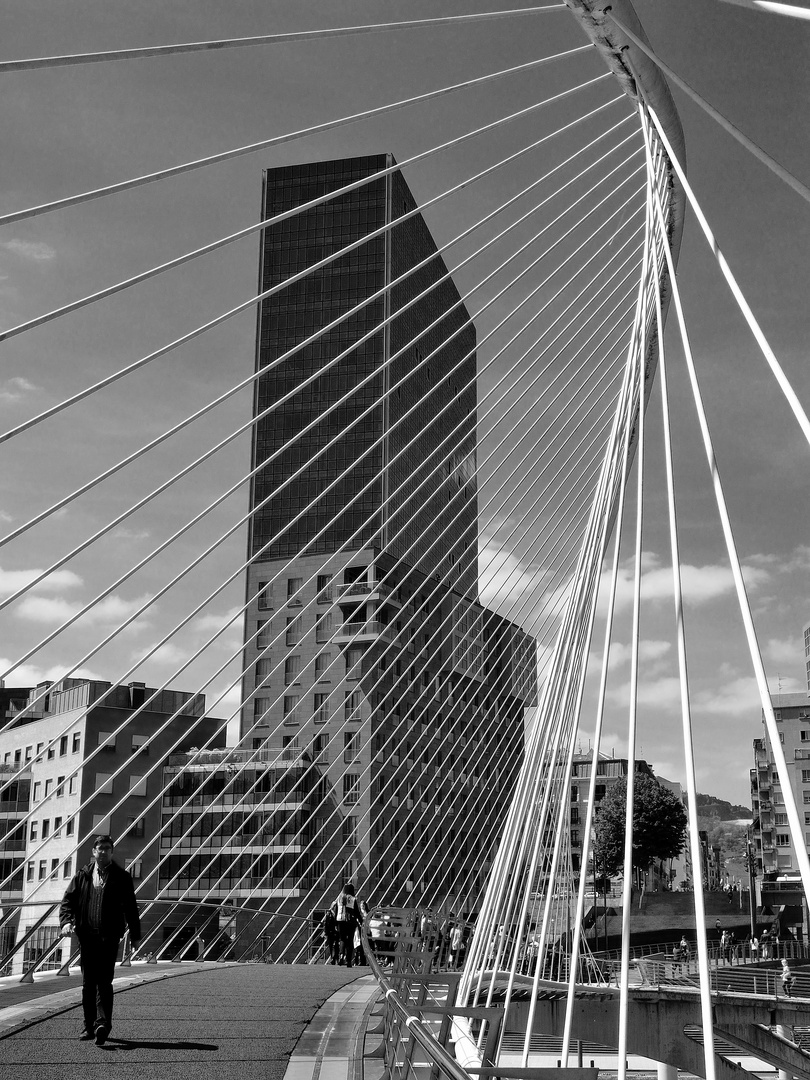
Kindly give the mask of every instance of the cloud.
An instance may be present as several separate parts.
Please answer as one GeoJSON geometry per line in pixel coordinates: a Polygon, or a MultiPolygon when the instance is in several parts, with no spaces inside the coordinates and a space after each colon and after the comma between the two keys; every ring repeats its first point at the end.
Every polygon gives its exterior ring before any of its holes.
{"type": "MultiPolygon", "coordinates": [[[[660,710],[671,711],[680,705],[680,682],[677,676],[663,676],[657,679],[639,679],[637,698],[638,706],[652,706],[660,710]]],[[[630,698],[630,684],[628,680],[621,685],[610,690],[607,695],[611,701],[618,705],[626,704],[630,698]]]]}
{"type": "Polygon", "coordinates": [[[45,242],[34,242],[17,239],[12,239],[1,243],[0,247],[17,255],[24,259],[35,262],[49,262],[56,258],[57,253],[55,249],[45,242]]]}
{"type": "Polygon", "coordinates": [[[26,394],[30,394],[38,389],[35,385],[28,380],[22,377],[12,377],[4,382],[0,387],[0,402],[5,403],[13,403],[22,399],[26,394]]]}
{"type": "MultiPolygon", "coordinates": [[[[70,602],[62,598],[29,596],[22,601],[17,613],[22,618],[36,623],[61,624],[81,610],[82,604],[78,602],[70,602]]],[[[114,595],[101,600],[82,616],[82,621],[87,625],[110,624],[123,624],[150,598],[147,594],[129,601],[114,595]]],[[[134,625],[134,629],[140,629],[149,624],[144,616],[141,616],[134,625]]]]}
{"type": "Polygon", "coordinates": [[[794,636],[786,639],[770,638],[762,649],[763,656],[771,666],[780,664],[794,666],[802,662],[800,643],[794,636]]]}
{"type": "MultiPolygon", "coordinates": [[[[55,665],[45,668],[29,663],[22,664],[12,669],[13,660],[5,657],[0,657],[0,671],[10,672],[6,677],[7,686],[35,686],[45,681],[54,682],[61,680],[69,669],[67,665],[55,665]]],[[[89,668],[82,667],[71,673],[70,677],[75,678],[105,681],[104,677],[89,668]]]]}
{"type": "MultiPolygon", "coordinates": [[[[694,605],[708,603],[734,591],[734,580],[730,567],[711,564],[700,566],[682,564],[680,571],[682,593],[685,600],[694,605]]],[[[652,553],[642,555],[642,577],[641,588],[642,602],[673,602],[673,578],[671,566],[661,566],[658,557],[652,553]]],[[[619,569],[616,592],[616,610],[626,609],[633,604],[634,582],[634,570],[632,564],[627,564],[619,569]]],[[[755,565],[753,561],[742,568],[747,589],[753,591],[771,580],[771,573],[763,565],[755,565]]],[[[599,592],[600,610],[605,613],[610,585],[610,572],[604,571],[601,578],[599,592]]]]}
{"type": "MultiPolygon", "coordinates": [[[[639,644],[639,661],[651,665],[669,653],[671,649],[671,642],[658,640],[642,640],[639,644]]],[[[609,664],[611,671],[631,661],[631,645],[618,642],[611,643],[609,664]]],[[[596,663],[601,663],[601,655],[596,663]]]]}
{"type": "MultiPolygon", "coordinates": [[[[756,680],[753,675],[739,675],[723,683],[718,682],[711,689],[702,691],[695,695],[693,702],[693,714],[706,713],[710,715],[759,718],[761,708],[760,698],[756,680]]],[[[776,687],[771,685],[771,691],[775,693],[776,687]]]]}
{"type": "Polygon", "coordinates": [[[152,535],[150,530],[146,529],[131,529],[123,526],[114,530],[114,535],[117,540],[124,540],[137,541],[147,539],[152,535]]]}
{"type": "MultiPolygon", "coordinates": [[[[27,585],[42,573],[41,569],[14,570],[5,570],[0,566],[0,596],[9,596],[27,585]]],[[[73,588],[82,584],[82,578],[70,570],[55,570],[33,588],[36,590],[73,588]]]]}

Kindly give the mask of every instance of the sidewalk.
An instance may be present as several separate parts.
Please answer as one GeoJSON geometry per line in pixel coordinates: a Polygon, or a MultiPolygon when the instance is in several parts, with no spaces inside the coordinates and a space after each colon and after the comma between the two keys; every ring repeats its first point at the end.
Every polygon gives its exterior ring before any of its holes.
{"type": "Polygon", "coordinates": [[[146,1072],[151,1080],[314,1080],[360,1080],[366,1019],[379,988],[366,969],[352,970],[332,966],[194,963],[152,966],[144,964],[121,970],[117,981],[113,1032],[103,1048],[76,1038],[82,1024],[78,976],[39,981],[19,987],[0,987],[0,1071],[19,1080],[75,1080],[77,1067],[85,1078],[116,1076],[141,1080],[146,1072]]]}

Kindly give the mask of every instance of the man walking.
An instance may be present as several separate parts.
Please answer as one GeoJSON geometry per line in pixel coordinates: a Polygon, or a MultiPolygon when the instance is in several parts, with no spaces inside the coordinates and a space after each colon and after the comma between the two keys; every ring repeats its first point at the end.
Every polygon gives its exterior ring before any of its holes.
{"type": "Polygon", "coordinates": [[[110,1034],[113,1003],[112,983],[119,942],[128,927],[133,948],[140,939],[140,923],[132,878],[128,872],[112,861],[114,843],[109,835],[97,835],[93,840],[92,861],[77,871],[66,890],[60,908],[60,924],[63,937],[75,932],[79,938],[81,967],[83,972],[82,1001],[84,1016],[84,1028],[80,1035],[82,1039],[95,1039],[96,1045],[102,1045],[110,1034]]]}

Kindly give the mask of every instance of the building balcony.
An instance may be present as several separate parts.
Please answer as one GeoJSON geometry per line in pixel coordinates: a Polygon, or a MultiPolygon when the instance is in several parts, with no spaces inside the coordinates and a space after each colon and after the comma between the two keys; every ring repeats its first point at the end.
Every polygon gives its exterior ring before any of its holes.
{"type": "Polygon", "coordinates": [[[354,643],[358,644],[371,643],[381,639],[393,645],[396,635],[396,631],[394,626],[381,623],[377,621],[370,620],[356,623],[346,622],[333,634],[332,641],[338,643],[354,643]]]}
{"type": "Polygon", "coordinates": [[[397,607],[401,606],[394,597],[394,590],[391,586],[377,582],[358,581],[342,585],[338,590],[338,596],[341,601],[350,600],[355,598],[359,601],[364,602],[370,600],[380,600],[393,601],[397,607]]]}
{"type": "Polygon", "coordinates": [[[810,760],[810,747],[808,748],[796,748],[794,751],[794,760],[810,760]]]}

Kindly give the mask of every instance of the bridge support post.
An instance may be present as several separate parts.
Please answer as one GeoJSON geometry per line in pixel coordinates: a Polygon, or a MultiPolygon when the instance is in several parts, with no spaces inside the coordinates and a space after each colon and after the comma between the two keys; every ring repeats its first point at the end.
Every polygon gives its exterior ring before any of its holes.
{"type": "Polygon", "coordinates": [[[677,1080],[678,1074],[678,1069],[675,1067],[663,1062],[657,1062],[657,1076],[658,1080],[677,1080]]]}
{"type": "MultiPolygon", "coordinates": [[[[775,1028],[776,1034],[784,1038],[793,1039],[793,1030],[785,1025],[778,1024],[775,1028]]],[[[792,1080],[793,1074],[790,1072],[779,1068],[778,1073],[778,1080],[792,1080]]]]}

